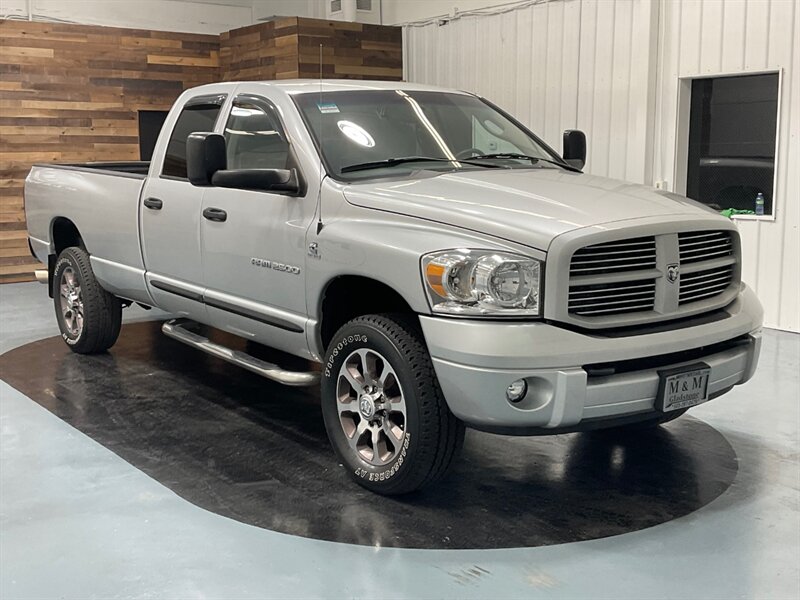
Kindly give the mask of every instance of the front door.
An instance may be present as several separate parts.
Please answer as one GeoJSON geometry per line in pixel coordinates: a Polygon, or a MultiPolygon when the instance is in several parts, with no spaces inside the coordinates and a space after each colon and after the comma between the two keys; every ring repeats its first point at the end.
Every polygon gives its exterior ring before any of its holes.
{"type": "MultiPolygon", "coordinates": [[[[290,195],[283,193],[209,187],[203,194],[200,229],[206,307],[211,325],[263,342],[280,349],[297,349],[298,340],[304,339],[306,320],[305,284],[306,232],[315,214],[314,195],[290,195]]],[[[240,94],[234,101],[224,129],[227,146],[228,169],[298,169],[298,176],[302,179],[283,126],[273,105],[265,98],[240,94]]]]}
{"type": "Polygon", "coordinates": [[[220,96],[193,97],[182,109],[172,128],[169,140],[165,149],[160,172],[151,172],[142,194],[140,212],[144,260],[146,266],[148,286],[157,306],[167,311],[200,320],[204,320],[205,310],[202,300],[202,271],[200,245],[200,217],[203,189],[190,184],[187,178],[186,159],[186,140],[190,133],[197,131],[213,131],[224,97],[220,96]]]}

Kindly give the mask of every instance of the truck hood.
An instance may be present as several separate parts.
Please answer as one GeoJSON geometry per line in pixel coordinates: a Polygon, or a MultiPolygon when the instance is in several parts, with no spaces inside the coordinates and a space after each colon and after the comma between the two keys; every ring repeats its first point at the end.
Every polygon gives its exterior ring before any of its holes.
{"type": "Polygon", "coordinates": [[[349,184],[344,191],[347,201],[357,206],[411,216],[480,232],[544,250],[556,236],[575,229],[619,221],[646,217],[685,218],[689,216],[709,216],[710,208],[675,194],[658,191],[649,187],[608,178],[554,169],[487,169],[398,180],[349,184]]]}

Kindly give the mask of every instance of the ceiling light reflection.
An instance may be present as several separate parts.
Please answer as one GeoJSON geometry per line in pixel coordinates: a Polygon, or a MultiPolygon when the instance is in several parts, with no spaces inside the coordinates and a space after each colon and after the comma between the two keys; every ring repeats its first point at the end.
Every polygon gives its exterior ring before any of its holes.
{"type": "Polygon", "coordinates": [[[375,142],[371,135],[362,127],[350,121],[344,120],[340,120],[337,124],[342,133],[352,141],[362,146],[370,148],[375,147],[375,142]]]}

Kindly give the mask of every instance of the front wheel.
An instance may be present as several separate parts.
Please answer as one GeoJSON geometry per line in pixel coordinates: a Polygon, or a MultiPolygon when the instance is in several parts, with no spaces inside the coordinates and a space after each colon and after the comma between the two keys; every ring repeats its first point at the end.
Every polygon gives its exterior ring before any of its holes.
{"type": "Polygon", "coordinates": [[[88,253],[80,247],[68,247],[61,252],[55,264],[53,276],[53,294],[56,316],[62,337],[72,351],[81,354],[89,354],[102,352],[113,346],[119,336],[121,325],[121,304],[119,300],[100,286],[92,271],[88,253]]]}
{"type": "Polygon", "coordinates": [[[321,389],[322,407],[326,431],[336,454],[355,481],[371,491],[388,495],[407,493],[435,482],[446,474],[463,443],[465,427],[449,410],[438,383],[419,327],[413,320],[401,315],[369,315],[354,319],[343,326],[333,338],[326,353],[321,389]]]}

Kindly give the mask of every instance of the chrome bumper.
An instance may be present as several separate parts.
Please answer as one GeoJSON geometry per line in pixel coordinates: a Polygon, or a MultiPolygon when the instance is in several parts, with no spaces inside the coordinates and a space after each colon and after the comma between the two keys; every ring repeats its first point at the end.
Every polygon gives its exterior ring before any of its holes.
{"type": "Polygon", "coordinates": [[[456,416],[474,427],[493,430],[538,428],[556,430],[575,427],[588,420],[613,419],[632,415],[653,413],[659,382],[658,371],[702,361],[710,366],[709,395],[713,397],[751,378],[758,361],[763,310],[752,291],[746,288],[725,310],[730,316],[718,321],[656,333],[612,338],[578,332],[545,323],[505,323],[470,321],[422,316],[420,320],[438,379],[449,407],[456,416]],[[615,363],[676,354],[666,364],[607,375],[590,375],[587,365],[615,363]],[[507,386],[517,379],[526,379],[529,391],[521,402],[513,404],[504,397],[507,386]],[[698,348],[709,348],[709,354],[698,354],[698,348]],[[687,353],[688,360],[681,360],[680,353],[687,353]],[[737,339],[737,344],[724,344],[737,339]]]}

